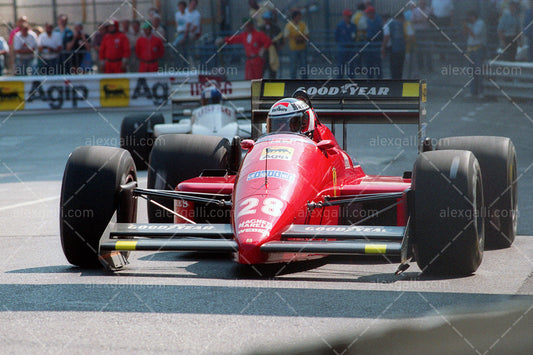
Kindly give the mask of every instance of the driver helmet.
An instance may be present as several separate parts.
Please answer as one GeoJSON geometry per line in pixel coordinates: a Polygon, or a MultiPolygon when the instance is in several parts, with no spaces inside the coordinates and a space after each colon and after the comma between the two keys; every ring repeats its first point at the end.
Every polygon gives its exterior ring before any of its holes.
{"type": "Polygon", "coordinates": [[[267,117],[267,133],[290,132],[301,133],[311,137],[315,128],[315,114],[306,102],[295,98],[286,98],[276,102],[271,108],[267,117]]]}
{"type": "Polygon", "coordinates": [[[213,104],[218,104],[220,103],[222,99],[222,95],[220,91],[214,86],[210,86],[203,90],[201,94],[201,101],[202,105],[213,104]]]}

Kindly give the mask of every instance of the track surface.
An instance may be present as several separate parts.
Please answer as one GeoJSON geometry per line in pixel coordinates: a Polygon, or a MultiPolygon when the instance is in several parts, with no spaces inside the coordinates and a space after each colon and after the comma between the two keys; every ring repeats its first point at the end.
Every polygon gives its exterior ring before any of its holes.
{"type": "MultiPolygon", "coordinates": [[[[512,137],[517,149],[519,182],[519,237],[510,249],[486,252],[481,268],[471,277],[452,279],[429,279],[421,276],[415,264],[399,277],[393,275],[397,265],[381,259],[350,258],[331,258],[317,263],[298,265],[272,280],[240,278],[230,256],[204,257],[188,253],[134,253],[126,270],[113,275],[98,271],[81,270],[68,265],[62,254],[59,240],[58,207],[62,172],[68,155],[77,145],[95,144],[117,146],[122,113],[112,111],[96,113],[0,115],[0,348],[5,352],[48,352],[52,353],[125,352],[235,353],[299,343],[306,340],[329,342],[332,335],[351,333],[355,342],[362,335],[378,331],[382,326],[410,319],[415,324],[421,324],[429,316],[446,322],[450,309],[489,306],[513,299],[520,299],[533,305],[533,239],[524,235],[530,234],[533,226],[533,168],[533,123],[528,112],[533,112],[533,105],[507,102],[467,101],[455,96],[459,88],[437,88],[429,93],[429,135],[437,137],[460,135],[499,135],[512,137]]],[[[416,140],[405,136],[415,132],[402,128],[381,126],[371,127],[355,126],[350,128],[350,149],[370,174],[398,174],[411,169],[416,155],[416,140]]],[[[488,350],[466,342],[464,352],[488,350]]],[[[146,183],[146,173],[141,173],[141,186],[146,183]]],[[[143,208],[139,221],[147,219],[143,208]]]]}

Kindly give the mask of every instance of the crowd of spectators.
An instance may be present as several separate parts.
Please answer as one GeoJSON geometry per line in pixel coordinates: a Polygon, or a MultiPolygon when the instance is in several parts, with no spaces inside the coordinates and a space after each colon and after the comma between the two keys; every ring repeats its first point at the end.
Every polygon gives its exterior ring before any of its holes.
{"type": "MultiPolygon", "coordinates": [[[[452,0],[419,0],[411,2],[400,12],[391,14],[379,13],[371,0],[365,0],[353,8],[346,8],[334,29],[329,29],[333,41],[327,55],[334,55],[337,78],[382,78],[386,76],[395,79],[419,77],[431,73],[437,58],[442,62],[446,61],[446,50],[432,51],[438,47],[450,47],[455,39],[441,34],[450,29],[461,29],[465,52],[470,57],[469,63],[478,68],[487,57],[487,37],[492,35],[499,45],[498,59],[512,61],[521,56],[533,62],[533,1],[491,0],[489,17],[482,18],[477,12],[457,13],[452,0]],[[428,45],[428,33],[437,33],[428,45]],[[384,63],[389,65],[388,70],[383,70],[384,63]]],[[[202,34],[202,17],[198,9],[198,0],[177,1],[175,23],[163,28],[157,8],[151,9],[147,15],[148,20],[111,19],[99,25],[97,31],[91,35],[85,33],[82,22],[69,26],[68,17],[62,13],[56,20],[57,26],[47,22],[43,27],[31,26],[25,15],[19,18],[7,41],[0,37],[0,76],[8,66],[7,55],[15,59],[11,71],[16,75],[41,74],[74,74],[98,71],[108,73],[157,71],[165,50],[175,70],[183,70],[201,63],[199,52],[202,34]]],[[[214,44],[242,44],[245,57],[245,79],[252,79],[264,77],[275,78],[280,76],[281,50],[288,62],[288,77],[305,79],[310,76],[308,61],[314,54],[309,49],[315,39],[314,28],[308,25],[307,13],[298,8],[290,9],[284,24],[279,10],[269,1],[248,0],[249,17],[243,20],[242,32],[233,34],[229,0],[217,0],[217,22],[220,34],[229,33],[233,35],[219,37],[214,44]]],[[[474,77],[472,95],[482,95],[481,83],[474,77]]],[[[323,48],[313,46],[317,56],[323,48]]]]}

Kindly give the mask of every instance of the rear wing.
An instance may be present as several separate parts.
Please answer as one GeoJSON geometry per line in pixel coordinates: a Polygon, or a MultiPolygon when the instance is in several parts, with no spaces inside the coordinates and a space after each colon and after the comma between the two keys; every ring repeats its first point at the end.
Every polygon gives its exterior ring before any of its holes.
{"type": "MultiPolygon", "coordinates": [[[[243,107],[248,119],[250,115],[250,109],[249,104],[251,96],[251,85],[250,81],[228,81],[219,78],[209,79],[202,79],[201,77],[196,81],[189,81],[173,84],[171,98],[172,106],[172,117],[174,121],[187,116],[184,111],[187,110],[194,110],[200,106],[200,100],[202,91],[209,86],[216,86],[221,92],[223,100],[228,106],[236,108],[243,107]]],[[[238,113],[238,117],[242,116],[242,113],[238,113]]]]}
{"type": "Polygon", "coordinates": [[[418,134],[419,148],[421,152],[426,126],[425,120],[426,108],[427,86],[425,80],[263,80],[252,80],[252,96],[251,100],[252,118],[252,138],[256,139],[262,132],[262,124],[266,122],[266,118],[270,108],[275,102],[283,98],[290,97],[297,90],[306,90],[311,100],[314,109],[321,123],[331,123],[333,132],[336,124],[343,124],[343,145],[346,150],[346,124],[418,124],[418,134]]]}

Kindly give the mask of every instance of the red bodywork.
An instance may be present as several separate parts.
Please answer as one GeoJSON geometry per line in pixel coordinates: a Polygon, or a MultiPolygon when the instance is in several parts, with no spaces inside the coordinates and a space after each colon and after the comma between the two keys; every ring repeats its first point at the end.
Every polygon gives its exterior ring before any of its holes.
{"type": "MultiPolygon", "coordinates": [[[[272,134],[259,138],[245,156],[238,174],[221,177],[198,177],[180,183],[175,190],[184,191],[223,194],[231,194],[233,203],[230,214],[225,222],[232,224],[235,239],[240,247],[235,258],[242,264],[255,264],[291,261],[313,258],[318,255],[283,253],[266,253],[259,250],[264,243],[272,241],[279,241],[283,232],[293,224],[331,225],[352,224],[364,219],[364,224],[372,224],[372,218],[368,218],[369,206],[358,205],[346,207],[332,206],[311,210],[308,206],[308,202],[323,202],[325,196],[333,197],[404,191],[411,187],[411,180],[400,177],[372,176],[366,175],[358,164],[354,164],[348,154],[342,150],[329,130],[325,126],[320,138],[330,141],[329,147],[319,147],[316,142],[302,135],[294,134],[272,134]]],[[[407,221],[407,204],[404,196],[400,203],[385,214],[379,217],[378,225],[405,226],[407,221]]],[[[194,215],[193,202],[176,201],[176,212],[202,223],[207,222],[194,215]]],[[[379,210],[381,206],[375,205],[375,211],[379,210]]]]}

